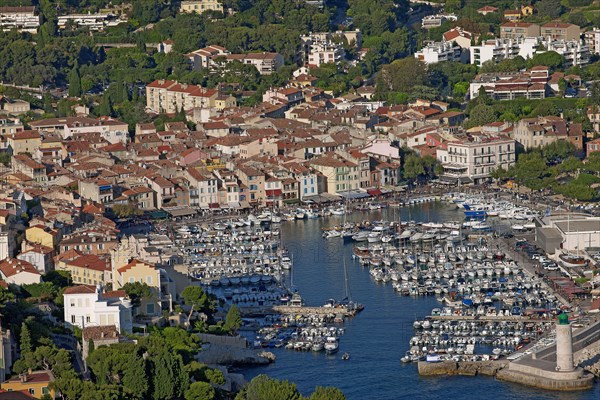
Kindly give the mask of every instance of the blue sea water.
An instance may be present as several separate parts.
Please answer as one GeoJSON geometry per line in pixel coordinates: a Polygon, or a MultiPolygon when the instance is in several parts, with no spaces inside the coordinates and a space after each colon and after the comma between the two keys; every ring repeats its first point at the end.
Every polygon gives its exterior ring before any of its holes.
{"type": "MultiPolygon", "coordinates": [[[[342,299],[345,294],[343,258],[345,259],[352,299],[365,305],[365,310],[354,318],[345,322],[345,333],[340,340],[340,353],[331,357],[321,353],[299,352],[283,349],[269,349],[277,355],[276,362],[266,366],[246,368],[242,371],[248,379],[260,374],[294,382],[304,395],[309,395],[316,386],[334,386],[340,388],[349,400],[435,399],[442,398],[455,400],[468,399],[558,399],[575,400],[600,399],[600,385],[596,384],[593,390],[576,393],[560,393],[535,390],[524,386],[506,383],[489,377],[420,377],[414,364],[401,364],[400,359],[408,349],[408,343],[413,334],[412,322],[429,314],[431,309],[439,305],[434,297],[414,298],[397,295],[389,284],[378,284],[372,280],[367,270],[351,259],[352,243],[343,244],[341,239],[324,240],[321,236],[323,228],[342,223],[342,216],[282,223],[281,230],[283,243],[294,256],[293,283],[309,306],[323,305],[330,298],[342,299]],[[340,360],[343,352],[349,352],[352,358],[347,361],[340,360]]],[[[354,213],[346,217],[350,221],[374,220],[383,218],[422,221],[463,220],[462,212],[439,203],[432,203],[400,209],[390,209],[366,213],[354,213]]]]}

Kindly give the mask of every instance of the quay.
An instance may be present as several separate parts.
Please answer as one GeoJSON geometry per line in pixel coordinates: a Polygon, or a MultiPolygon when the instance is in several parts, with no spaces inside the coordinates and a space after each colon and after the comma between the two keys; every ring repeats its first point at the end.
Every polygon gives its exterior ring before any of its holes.
{"type": "Polygon", "coordinates": [[[600,338],[600,321],[595,322],[586,327],[578,329],[572,333],[566,314],[562,314],[558,321],[556,329],[557,334],[555,342],[547,346],[529,346],[504,359],[488,361],[466,361],[418,362],[418,373],[422,376],[458,375],[474,376],[478,375],[493,376],[500,380],[521,384],[541,389],[561,391],[573,391],[586,390],[593,387],[594,376],[578,366],[586,363],[586,350],[597,343],[600,338]]]}
{"type": "Polygon", "coordinates": [[[352,310],[345,307],[308,307],[304,306],[300,307],[296,306],[273,305],[273,306],[240,307],[239,308],[240,314],[245,317],[253,317],[277,314],[284,315],[336,315],[341,314],[347,317],[353,316],[356,314],[356,310],[352,310]]]}
{"type": "Polygon", "coordinates": [[[516,315],[503,316],[483,315],[440,315],[436,316],[431,316],[430,319],[432,320],[447,321],[484,321],[507,322],[540,322],[547,321],[547,319],[536,318],[532,318],[528,316],[516,315]]]}

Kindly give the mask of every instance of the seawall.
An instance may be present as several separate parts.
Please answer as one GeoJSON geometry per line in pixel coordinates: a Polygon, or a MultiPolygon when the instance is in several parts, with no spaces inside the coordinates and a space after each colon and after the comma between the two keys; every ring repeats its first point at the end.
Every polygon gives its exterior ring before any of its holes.
{"type": "Polygon", "coordinates": [[[462,361],[458,362],[452,361],[446,361],[434,363],[430,363],[422,361],[418,361],[418,369],[419,375],[424,376],[455,375],[474,376],[479,375],[490,376],[494,376],[508,364],[508,360],[497,360],[495,361],[462,361]]]}

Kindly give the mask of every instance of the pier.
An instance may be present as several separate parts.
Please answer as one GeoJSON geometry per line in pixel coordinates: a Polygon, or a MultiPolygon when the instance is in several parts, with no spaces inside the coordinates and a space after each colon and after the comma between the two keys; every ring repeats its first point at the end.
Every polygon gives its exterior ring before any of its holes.
{"type": "Polygon", "coordinates": [[[247,317],[265,316],[274,314],[287,315],[332,315],[341,314],[347,317],[357,314],[355,310],[350,310],[345,307],[311,307],[301,306],[303,307],[291,306],[276,305],[274,306],[242,307],[238,307],[242,316],[247,317]]]}

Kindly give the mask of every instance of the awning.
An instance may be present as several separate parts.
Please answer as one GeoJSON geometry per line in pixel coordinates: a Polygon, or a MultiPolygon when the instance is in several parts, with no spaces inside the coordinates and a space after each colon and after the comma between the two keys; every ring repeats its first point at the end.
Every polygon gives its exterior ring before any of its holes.
{"type": "Polygon", "coordinates": [[[353,190],[349,191],[339,192],[336,194],[347,199],[358,199],[362,198],[369,197],[369,194],[365,192],[358,190],[353,190]]]}
{"type": "Polygon", "coordinates": [[[267,197],[280,196],[281,196],[282,192],[283,191],[279,189],[275,189],[273,190],[266,190],[265,192],[267,197]]]}
{"type": "Polygon", "coordinates": [[[251,207],[248,201],[244,200],[240,201],[240,208],[245,209],[246,209],[251,207]]]}
{"type": "Polygon", "coordinates": [[[163,219],[168,217],[169,215],[168,213],[162,210],[156,210],[154,211],[153,211],[149,214],[151,219],[163,219]]]}
{"type": "Polygon", "coordinates": [[[371,190],[367,190],[367,193],[372,196],[380,196],[382,193],[382,191],[378,189],[369,189],[371,190]]]}
{"type": "Polygon", "coordinates": [[[230,202],[229,204],[228,202],[228,207],[231,209],[239,209],[241,207],[239,202],[230,202]]]}
{"type": "Polygon", "coordinates": [[[209,206],[210,209],[218,209],[220,208],[220,204],[218,203],[210,203],[209,206]]]}
{"type": "Polygon", "coordinates": [[[189,207],[174,207],[172,208],[165,208],[164,211],[168,212],[171,216],[175,217],[186,216],[195,215],[197,211],[189,207]]]}

